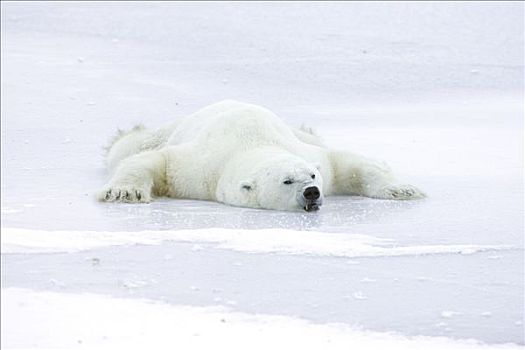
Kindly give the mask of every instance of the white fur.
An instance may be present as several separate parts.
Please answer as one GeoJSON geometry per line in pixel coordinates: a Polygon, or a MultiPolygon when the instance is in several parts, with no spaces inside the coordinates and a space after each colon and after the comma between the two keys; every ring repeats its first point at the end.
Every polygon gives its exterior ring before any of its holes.
{"type": "Polygon", "coordinates": [[[367,159],[345,151],[332,150],[324,146],[321,140],[309,128],[294,129],[288,126],[272,112],[259,106],[228,100],[204,108],[163,128],[153,131],[138,127],[127,133],[122,133],[111,146],[107,158],[108,167],[112,175],[110,181],[99,194],[99,199],[103,201],[150,202],[153,195],[217,201],[236,206],[285,210],[300,210],[305,204],[301,202],[305,187],[317,186],[321,193],[320,203],[325,195],[359,195],[377,198],[394,199],[410,199],[424,197],[423,193],[412,185],[398,185],[386,163],[367,159]],[[287,185],[282,182],[288,179],[294,182],[287,185]]]}

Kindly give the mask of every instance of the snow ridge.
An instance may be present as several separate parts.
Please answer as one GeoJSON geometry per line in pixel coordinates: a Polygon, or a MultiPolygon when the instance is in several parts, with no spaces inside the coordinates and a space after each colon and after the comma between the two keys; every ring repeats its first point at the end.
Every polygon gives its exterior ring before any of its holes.
{"type": "Polygon", "coordinates": [[[208,244],[213,248],[249,253],[276,253],[292,255],[304,255],[352,258],[364,257],[409,256],[436,254],[473,254],[478,252],[513,249],[514,247],[507,245],[429,245],[401,246],[391,240],[367,235],[288,230],[284,229],[245,230],[239,229],[213,229],[157,231],[122,232],[96,231],[51,231],[11,228],[2,228],[2,253],[7,254],[18,253],[73,252],[113,246],[130,245],[158,245],[164,242],[182,242],[208,244]]]}

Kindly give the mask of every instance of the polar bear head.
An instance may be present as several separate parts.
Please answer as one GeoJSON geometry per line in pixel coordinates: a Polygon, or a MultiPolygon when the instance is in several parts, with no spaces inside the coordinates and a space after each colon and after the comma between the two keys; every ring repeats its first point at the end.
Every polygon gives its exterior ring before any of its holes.
{"type": "Polygon", "coordinates": [[[298,210],[315,211],[319,209],[323,201],[323,195],[322,191],[323,185],[321,173],[315,164],[311,164],[299,157],[280,151],[265,152],[250,152],[228,166],[224,175],[219,182],[217,190],[217,199],[221,202],[237,206],[281,210],[298,210]]]}

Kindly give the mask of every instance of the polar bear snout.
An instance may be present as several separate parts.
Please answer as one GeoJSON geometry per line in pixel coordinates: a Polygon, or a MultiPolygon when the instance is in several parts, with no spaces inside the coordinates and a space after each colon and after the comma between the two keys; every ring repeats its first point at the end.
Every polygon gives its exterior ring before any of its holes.
{"type": "Polygon", "coordinates": [[[321,193],[318,187],[316,186],[310,186],[306,188],[305,188],[302,194],[304,204],[303,209],[309,212],[311,211],[315,211],[319,210],[319,209],[322,204],[321,193]]]}
{"type": "Polygon", "coordinates": [[[308,201],[316,201],[320,196],[320,192],[317,186],[310,186],[305,189],[303,193],[304,198],[308,201]]]}

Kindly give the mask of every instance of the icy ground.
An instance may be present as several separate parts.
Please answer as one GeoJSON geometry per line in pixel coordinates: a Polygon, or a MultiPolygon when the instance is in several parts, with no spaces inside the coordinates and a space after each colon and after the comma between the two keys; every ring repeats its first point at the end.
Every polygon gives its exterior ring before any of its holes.
{"type": "Polygon", "coordinates": [[[2,3],[2,185],[2,348],[102,347],[182,348],[219,346],[325,348],[455,348],[499,347],[504,343],[524,344],[523,109],[523,3],[94,3],[2,3]],[[331,197],[318,213],[292,213],[235,208],[207,202],[162,199],[147,205],[100,204],[92,196],[105,180],[102,147],[118,128],[127,128],[139,122],[154,127],[226,97],[265,105],[294,126],[304,123],[317,129],[329,145],[386,160],[402,179],[427,191],[428,199],[409,202],[382,201],[355,197],[331,197]]]}

